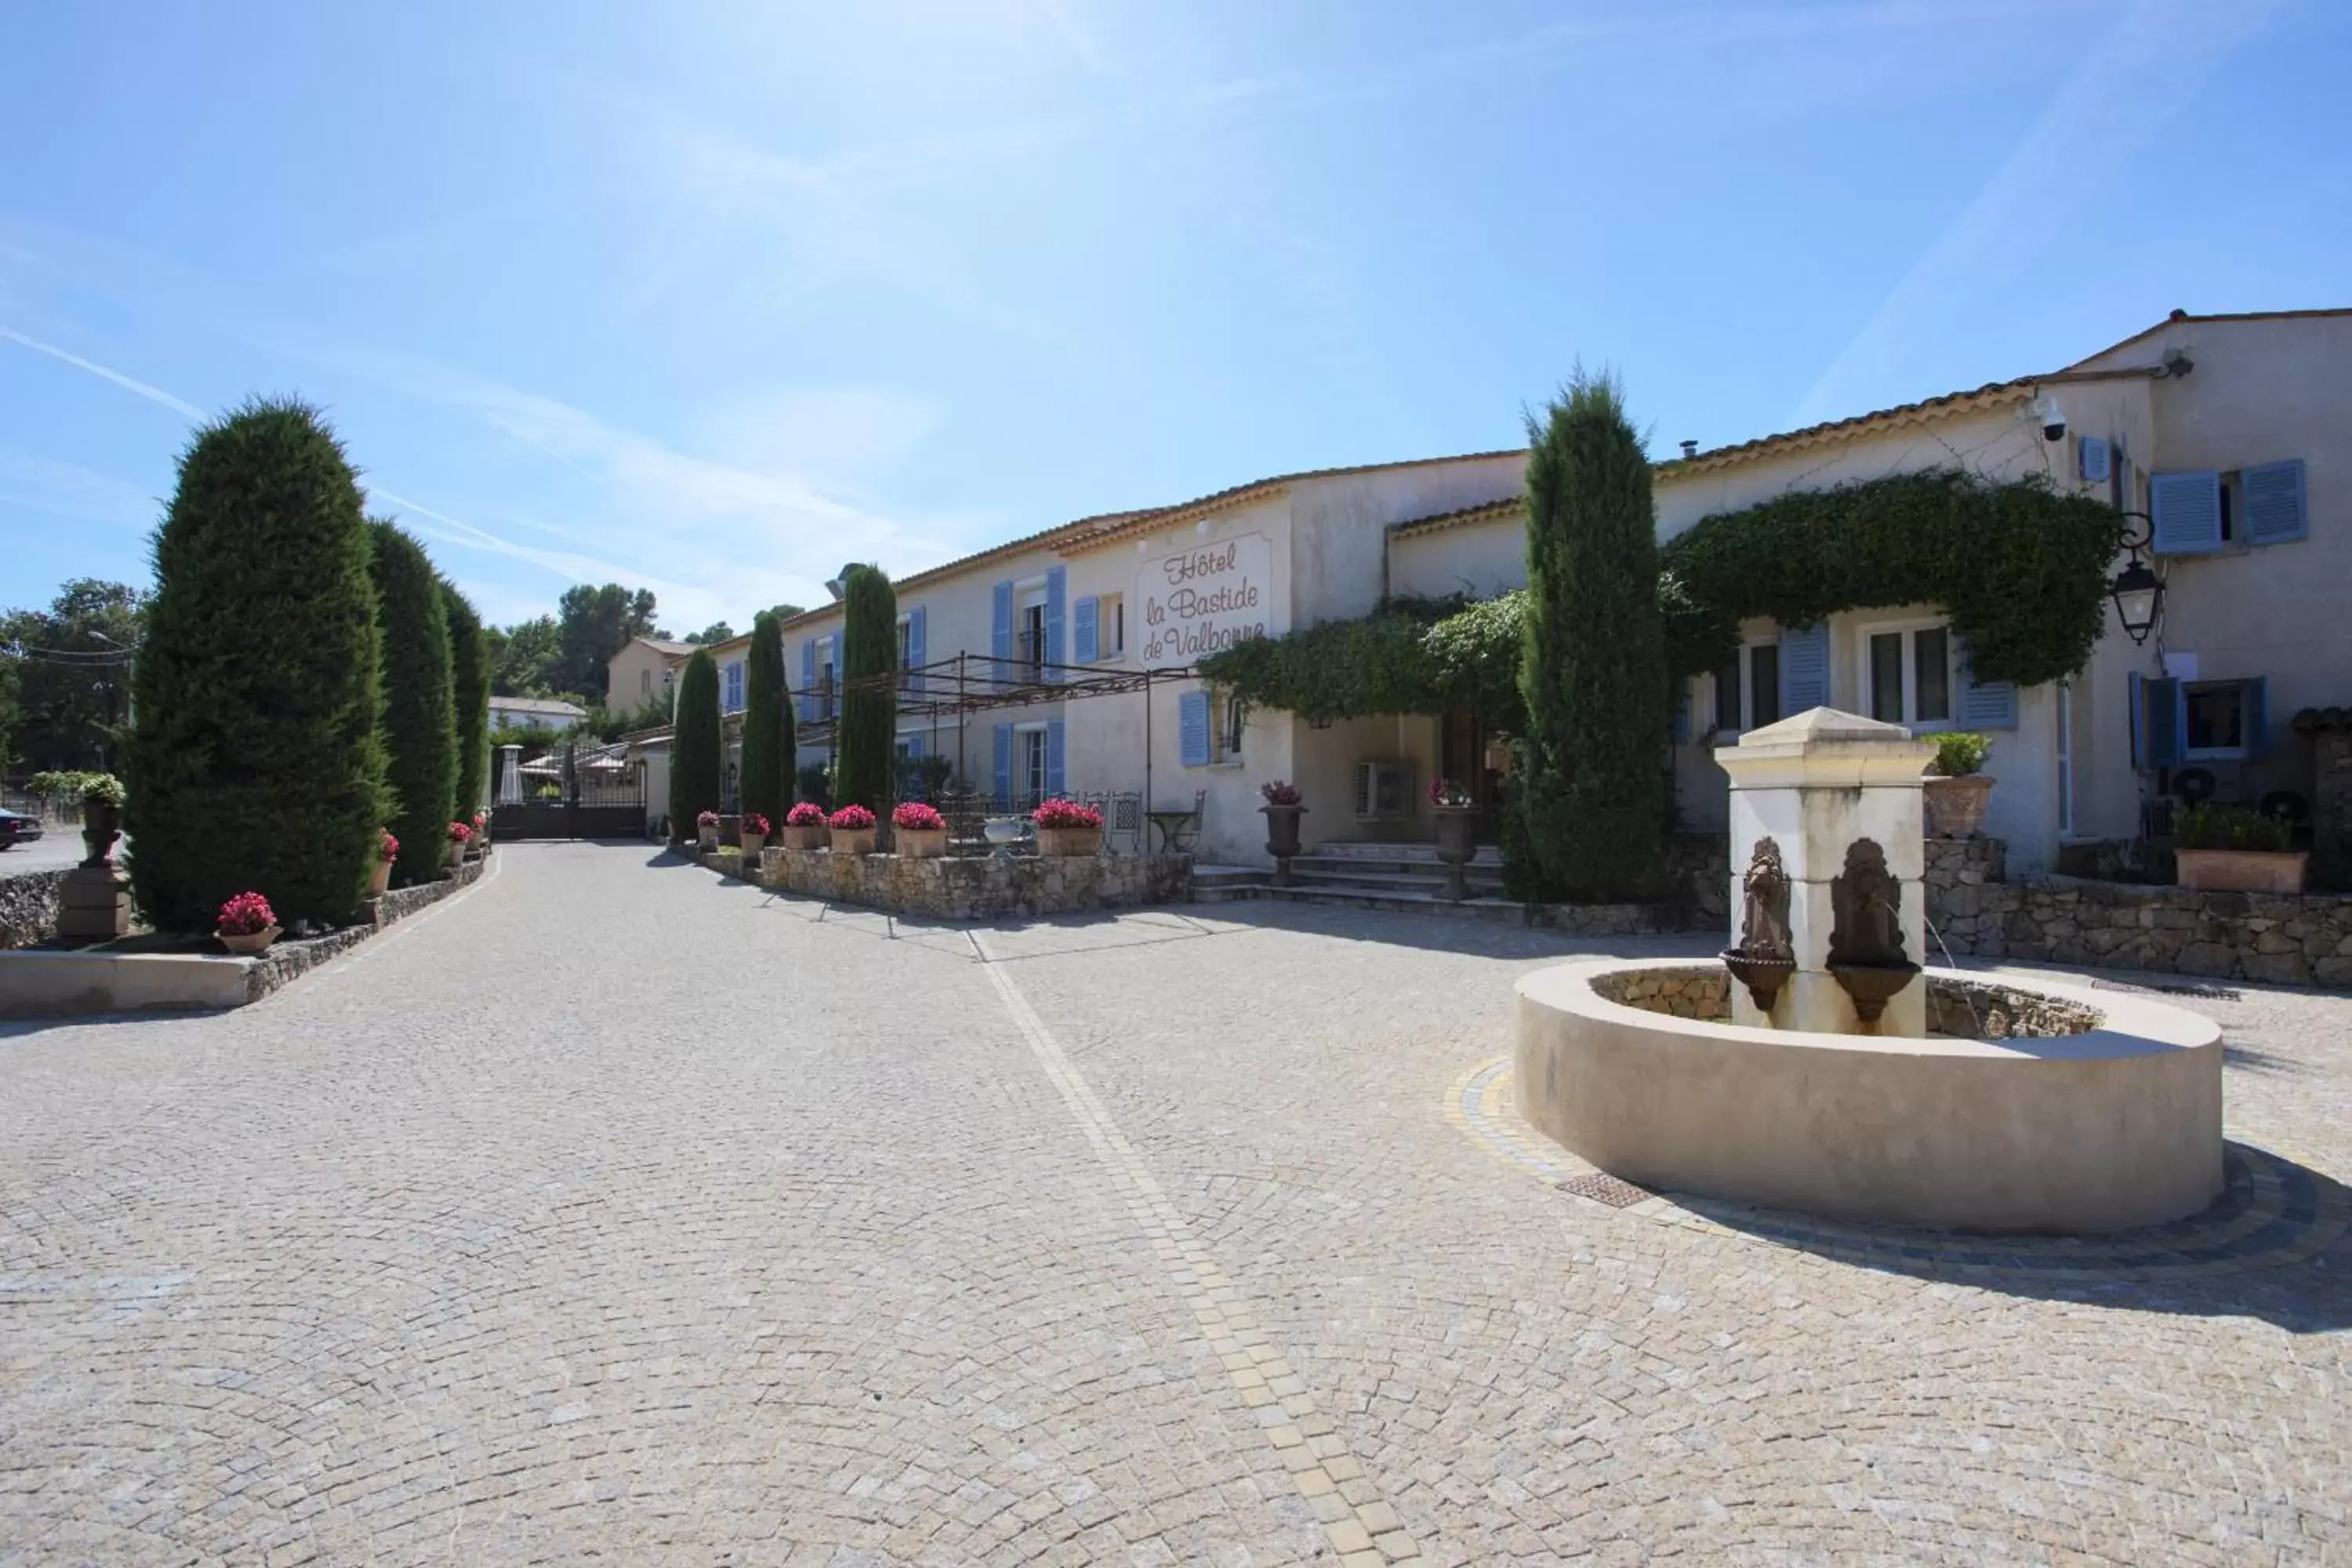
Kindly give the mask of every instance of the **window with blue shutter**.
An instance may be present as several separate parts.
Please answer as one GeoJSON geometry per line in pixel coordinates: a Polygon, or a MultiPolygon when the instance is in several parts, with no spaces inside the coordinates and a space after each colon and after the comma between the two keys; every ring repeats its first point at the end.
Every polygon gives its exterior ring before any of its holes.
{"type": "Polygon", "coordinates": [[[2133,767],[2140,773],[2176,767],[2181,763],[2186,720],[2182,682],[2175,679],[2147,677],[2132,672],[2127,678],[2133,767]]]}
{"type": "Polygon", "coordinates": [[[1081,664],[1096,662],[1099,657],[1098,616],[1098,600],[1092,595],[1076,599],[1072,610],[1073,635],[1075,661],[1081,664]]]}
{"type": "Polygon", "coordinates": [[[2082,481],[2105,484],[2109,479],[2111,461],[2111,446],[2105,438],[2089,436],[2079,437],[2078,459],[2078,472],[2082,481]]]}
{"type": "MultiPolygon", "coordinates": [[[[1044,614],[1045,661],[1052,667],[1067,663],[1066,634],[1066,570],[1059,566],[1049,569],[1046,574],[1046,589],[1044,614]]],[[[1065,672],[1057,668],[1050,671],[1046,679],[1056,680],[1065,679],[1065,672]]]]}
{"type": "Polygon", "coordinates": [[[2158,553],[2195,553],[2220,551],[2223,546],[2222,503],[2220,474],[2212,470],[2155,473],[2147,477],[2153,551],[2158,553]]]}
{"type": "Polygon", "coordinates": [[[2300,458],[2245,468],[2239,476],[2240,536],[2250,545],[2267,545],[2304,539],[2307,533],[2304,462],[2300,458]]]}
{"type": "Polygon", "coordinates": [[[1013,727],[1008,723],[994,726],[992,759],[992,784],[996,809],[1000,811],[1011,809],[1013,798],[1013,727]]]}
{"type": "Polygon", "coordinates": [[[1961,695],[1958,723],[1966,730],[2016,730],[2019,726],[2019,695],[2013,681],[1979,682],[1968,664],[1968,650],[1964,643],[1959,649],[1961,667],[1961,695]]]}
{"type": "Polygon", "coordinates": [[[727,712],[740,711],[744,706],[744,665],[739,661],[728,663],[723,671],[723,710],[727,712]]]}
{"type": "Polygon", "coordinates": [[[995,679],[1003,681],[1010,679],[1013,636],[1013,583],[1006,581],[993,585],[991,653],[994,662],[992,673],[995,679]]]}
{"type": "Polygon", "coordinates": [[[799,693],[796,698],[796,713],[800,721],[808,722],[814,717],[814,692],[815,682],[815,645],[814,639],[804,639],[802,646],[801,676],[799,693]]]}
{"type": "Polygon", "coordinates": [[[1066,723],[1060,720],[1048,721],[1045,729],[1045,793],[1048,796],[1060,797],[1066,795],[1066,723]]]}
{"type": "Polygon", "coordinates": [[[1779,668],[1781,717],[1790,717],[1830,703],[1829,657],[1829,628],[1825,622],[1809,626],[1781,629],[1779,643],[1779,668]]]}
{"type": "Polygon", "coordinates": [[[1206,691],[1192,691],[1181,694],[1178,704],[1178,721],[1181,765],[1187,767],[1208,766],[1212,759],[1210,698],[1206,691]]]}
{"type": "Polygon", "coordinates": [[[1689,681],[1678,682],[1678,693],[1673,717],[1672,738],[1675,744],[1685,744],[1691,740],[1691,697],[1689,681]]]}
{"type": "MultiPolygon", "coordinates": [[[[918,668],[927,663],[926,610],[919,605],[908,613],[908,664],[918,668]]],[[[925,678],[916,674],[907,683],[909,691],[921,692],[925,684],[925,678]]]]}

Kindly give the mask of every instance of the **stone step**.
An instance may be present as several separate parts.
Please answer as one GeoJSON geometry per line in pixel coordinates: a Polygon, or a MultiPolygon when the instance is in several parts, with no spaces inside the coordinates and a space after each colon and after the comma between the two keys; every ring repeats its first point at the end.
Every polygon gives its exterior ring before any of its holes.
{"type": "MultiPolygon", "coordinates": [[[[1391,890],[1411,893],[1436,893],[1445,887],[1445,878],[1442,868],[1387,867],[1376,862],[1366,862],[1363,870],[1328,863],[1308,866],[1303,858],[1293,862],[1294,879],[1298,885],[1364,891],[1391,890]]],[[[1499,893],[1503,886],[1502,878],[1490,868],[1465,868],[1465,882],[1474,892],[1499,893]]]]}
{"type": "MultiPolygon", "coordinates": [[[[1527,905],[1494,896],[1475,897],[1462,901],[1445,900],[1433,893],[1299,885],[1287,888],[1265,887],[1251,890],[1244,896],[1268,900],[1482,920],[1517,924],[1527,922],[1527,905]]],[[[1242,889],[1230,889],[1227,896],[1242,896],[1242,889]]]]}
{"type": "Polygon", "coordinates": [[[1251,885],[1264,882],[1267,875],[1264,869],[1251,867],[1196,864],[1192,869],[1193,885],[1196,891],[1236,885],[1251,885]]]}
{"type": "MultiPolygon", "coordinates": [[[[1435,843],[1423,841],[1343,841],[1316,843],[1300,859],[1311,858],[1346,858],[1422,864],[1439,864],[1435,843]]],[[[1501,866],[1499,847],[1484,844],[1475,847],[1471,866],[1501,866]]]]}

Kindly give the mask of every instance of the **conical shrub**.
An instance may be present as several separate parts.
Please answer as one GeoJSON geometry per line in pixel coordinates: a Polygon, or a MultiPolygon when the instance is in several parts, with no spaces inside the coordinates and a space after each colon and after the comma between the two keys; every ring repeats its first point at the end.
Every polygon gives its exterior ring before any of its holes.
{"type": "Polygon", "coordinates": [[[453,662],[441,585],[422,547],[395,524],[373,522],[373,577],[377,587],[383,663],[383,729],[388,778],[395,804],[391,826],[401,846],[395,878],[404,886],[436,879],[446,860],[458,773],[453,662]]]}
{"type": "Polygon", "coordinates": [[[451,651],[457,757],[457,776],[453,816],[469,818],[487,800],[488,758],[488,708],[490,692],[490,673],[486,635],[480,617],[465,595],[445,580],[441,586],[451,651]]]}
{"type": "Polygon", "coordinates": [[[763,610],[755,617],[747,660],[740,798],[743,811],[765,816],[772,826],[780,826],[792,800],[794,768],[794,727],[787,686],[779,616],[763,610]]]}
{"type": "Polygon", "coordinates": [[[674,842],[693,840],[697,835],[697,819],[701,812],[719,810],[721,794],[722,742],[717,665],[707,648],[698,647],[688,659],[680,677],[673,733],[670,780],[670,836],[674,842]]]}
{"type": "Polygon", "coordinates": [[[837,723],[838,756],[834,791],[834,805],[860,804],[887,819],[892,805],[897,700],[895,690],[874,679],[897,669],[897,612],[894,588],[878,566],[858,565],[848,568],[844,584],[843,693],[837,723]]]}

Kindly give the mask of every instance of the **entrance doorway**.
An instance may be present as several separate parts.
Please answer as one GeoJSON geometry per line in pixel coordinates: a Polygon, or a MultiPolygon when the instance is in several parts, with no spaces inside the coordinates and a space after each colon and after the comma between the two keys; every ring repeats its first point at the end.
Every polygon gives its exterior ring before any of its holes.
{"type": "Polygon", "coordinates": [[[1494,843],[1497,837],[1497,805],[1501,797],[1502,774],[1488,765],[1488,752],[1493,737],[1485,724],[1473,713],[1454,710],[1439,716],[1439,768],[1442,776],[1465,787],[1481,811],[1475,832],[1478,843],[1494,843]]]}

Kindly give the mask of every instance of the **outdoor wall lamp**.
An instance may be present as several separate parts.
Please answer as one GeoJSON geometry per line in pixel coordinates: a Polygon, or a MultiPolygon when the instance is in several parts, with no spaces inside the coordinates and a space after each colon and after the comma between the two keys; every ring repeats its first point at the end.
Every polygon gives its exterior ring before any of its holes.
{"type": "Polygon", "coordinates": [[[2136,540],[2127,533],[2124,542],[2131,555],[2128,563],[2111,580],[2109,595],[2122,629],[2137,645],[2144,645],[2161,621],[2165,593],[2164,584],[2142,558],[2141,552],[2152,542],[2152,521],[2145,512],[2124,512],[2123,518],[2138,520],[2141,529],[2136,540]]]}

